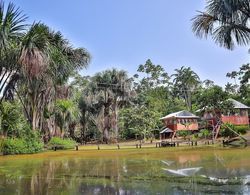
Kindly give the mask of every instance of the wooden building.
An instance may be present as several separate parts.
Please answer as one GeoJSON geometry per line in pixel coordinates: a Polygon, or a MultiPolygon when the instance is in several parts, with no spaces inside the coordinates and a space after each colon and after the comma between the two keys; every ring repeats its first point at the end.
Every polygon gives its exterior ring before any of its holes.
{"type": "Polygon", "coordinates": [[[160,133],[160,135],[161,139],[165,139],[170,137],[173,138],[176,134],[176,132],[182,130],[186,130],[193,131],[198,130],[198,122],[197,120],[199,117],[189,112],[189,111],[184,110],[178,112],[172,113],[161,118],[165,126],[165,130],[164,128],[160,133]],[[171,131],[172,129],[172,133],[171,131]]]}
{"type": "Polygon", "coordinates": [[[214,139],[217,139],[221,126],[222,123],[229,123],[235,125],[249,125],[249,118],[248,111],[250,108],[250,107],[247,106],[233,99],[228,99],[232,104],[233,108],[234,109],[227,112],[222,112],[221,110],[205,111],[202,119],[208,121],[206,129],[207,128],[211,127],[214,139]]]}
{"type": "Polygon", "coordinates": [[[203,118],[206,120],[212,120],[214,124],[215,122],[216,124],[216,117],[219,118],[222,123],[230,123],[234,125],[249,125],[249,118],[248,111],[250,108],[250,107],[247,106],[233,99],[227,99],[232,103],[233,107],[233,111],[230,111],[223,113],[220,111],[219,110],[213,113],[208,111],[204,112],[203,118]]]}

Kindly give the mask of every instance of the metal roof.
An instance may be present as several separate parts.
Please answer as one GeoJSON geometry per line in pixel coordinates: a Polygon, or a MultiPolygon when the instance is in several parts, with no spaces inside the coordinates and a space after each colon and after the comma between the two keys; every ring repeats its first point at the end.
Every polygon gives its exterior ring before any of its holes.
{"type": "Polygon", "coordinates": [[[162,119],[173,118],[199,118],[199,117],[195,115],[188,111],[184,110],[181,111],[173,113],[170,114],[165,116],[165,117],[160,118],[162,121],[162,119]]]}
{"type": "Polygon", "coordinates": [[[231,101],[234,107],[234,108],[239,109],[250,109],[250,107],[247,106],[242,103],[231,98],[227,100],[231,101]]]}
{"type": "Polygon", "coordinates": [[[167,128],[163,129],[160,133],[160,134],[165,133],[172,133],[173,131],[173,130],[169,128],[167,128]]]}

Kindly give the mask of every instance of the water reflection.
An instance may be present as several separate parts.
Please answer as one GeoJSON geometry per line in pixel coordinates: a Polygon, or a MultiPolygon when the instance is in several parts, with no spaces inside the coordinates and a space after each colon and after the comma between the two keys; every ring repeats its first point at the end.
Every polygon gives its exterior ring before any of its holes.
{"type": "Polygon", "coordinates": [[[34,159],[30,158],[24,159],[6,160],[0,161],[0,194],[61,194],[64,192],[66,194],[164,194],[167,192],[170,194],[188,194],[208,192],[211,193],[229,193],[250,194],[250,156],[245,155],[250,150],[248,149],[242,152],[240,149],[238,153],[227,151],[199,151],[166,152],[164,149],[156,154],[152,153],[141,153],[141,155],[133,157],[130,155],[124,157],[114,156],[106,156],[105,158],[95,157],[81,156],[57,158],[40,158],[34,159]],[[167,174],[175,171],[178,175],[167,174]],[[167,172],[163,170],[167,166],[167,172]]]}
{"type": "Polygon", "coordinates": [[[168,169],[163,168],[163,170],[164,170],[172,174],[182,176],[192,176],[196,174],[202,167],[193,167],[193,168],[177,169],[178,170],[168,169]]]}

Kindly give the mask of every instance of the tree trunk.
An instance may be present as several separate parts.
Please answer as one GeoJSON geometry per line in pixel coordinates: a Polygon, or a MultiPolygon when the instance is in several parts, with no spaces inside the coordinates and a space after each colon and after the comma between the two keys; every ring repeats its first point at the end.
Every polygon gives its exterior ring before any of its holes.
{"type": "Polygon", "coordinates": [[[37,120],[37,114],[38,114],[35,108],[33,108],[32,115],[32,129],[34,132],[37,128],[36,124],[37,124],[36,118],[37,120]]]}
{"type": "Polygon", "coordinates": [[[107,103],[105,103],[104,112],[104,122],[103,137],[103,142],[108,143],[109,139],[110,122],[109,109],[109,104],[107,103]]]}
{"type": "Polygon", "coordinates": [[[113,128],[115,133],[115,138],[117,142],[118,140],[119,133],[118,122],[118,108],[117,101],[115,101],[113,105],[113,119],[112,123],[113,127],[111,128],[113,128]]]}

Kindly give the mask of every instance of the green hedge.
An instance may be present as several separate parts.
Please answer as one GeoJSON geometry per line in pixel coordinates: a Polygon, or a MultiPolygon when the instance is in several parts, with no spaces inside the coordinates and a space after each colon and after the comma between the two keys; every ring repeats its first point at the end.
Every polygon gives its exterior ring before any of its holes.
{"type": "Polygon", "coordinates": [[[63,139],[58,137],[54,137],[49,141],[48,145],[48,149],[52,149],[56,146],[57,149],[73,149],[75,147],[76,143],[74,140],[70,139],[63,139]]]}
{"type": "Polygon", "coordinates": [[[2,144],[2,152],[4,155],[13,154],[25,154],[36,153],[42,151],[43,147],[43,143],[36,139],[14,138],[7,138],[6,140],[5,138],[2,144]]]}

